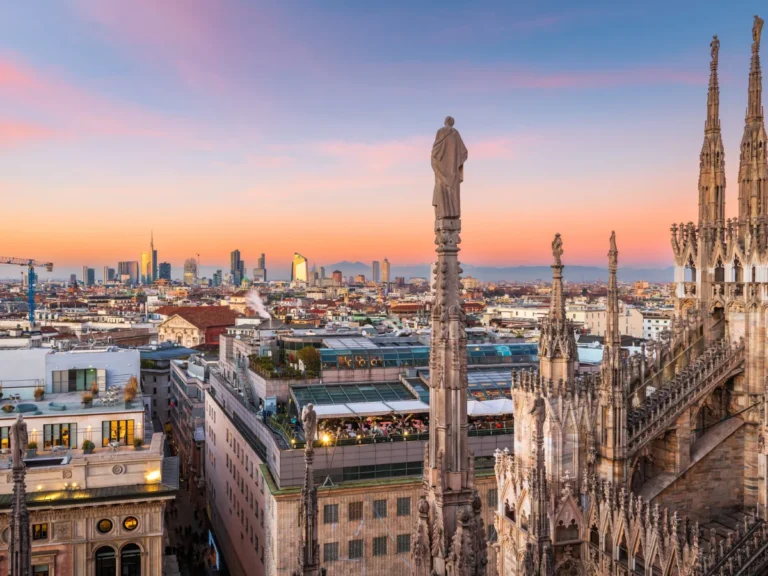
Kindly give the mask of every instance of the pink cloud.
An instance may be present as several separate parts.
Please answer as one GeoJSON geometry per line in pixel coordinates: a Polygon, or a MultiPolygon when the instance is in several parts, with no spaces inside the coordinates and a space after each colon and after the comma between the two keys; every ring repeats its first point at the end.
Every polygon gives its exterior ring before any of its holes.
{"type": "Polygon", "coordinates": [[[231,97],[241,93],[237,83],[248,69],[277,69],[286,62],[307,62],[313,54],[284,31],[285,27],[278,12],[261,6],[255,8],[247,3],[223,2],[211,2],[207,0],[134,0],[130,2],[104,2],[100,0],[77,0],[76,5],[82,17],[98,25],[110,43],[116,41],[133,56],[138,56],[141,60],[168,68],[186,84],[195,88],[224,93],[231,97]]]}
{"type": "Polygon", "coordinates": [[[42,138],[55,132],[62,136],[75,137],[100,135],[119,136],[135,136],[178,139],[193,145],[198,142],[190,132],[187,126],[133,105],[105,97],[95,91],[86,89],[51,72],[37,69],[13,57],[0,54],[0,102],[5,101],[16,109],[22,109],[40,118],[41,123],[55,127],[46,131],[38,130],[37,135],[42,138]]]}
{"type": "Polygon", "coordinates": [[[0,121],[0,147],[12,147],[32,141],[44,139],[48,138],[55,134],[55,131],[43,126],[21,122],[9,121],[0,121]]]}
{"type": "MultiPolygon", "coordinates": [[[[327,141],[309,145],[309,152],[316,155],[336,158],[373,172],[382,172],[390,170],[397,165],[423,164],[428,161],[432,142],[431,138],[416,136],[407,139],[374,143],[347,141],[327,141]]],[[[534,136],[518,135],[514,137],[499,137],[476,140],[466,143],[470,150],[470,157],[474,159],[510,158],[516,155],[520,145],[529,144],[535,140],[534,136]]]]}

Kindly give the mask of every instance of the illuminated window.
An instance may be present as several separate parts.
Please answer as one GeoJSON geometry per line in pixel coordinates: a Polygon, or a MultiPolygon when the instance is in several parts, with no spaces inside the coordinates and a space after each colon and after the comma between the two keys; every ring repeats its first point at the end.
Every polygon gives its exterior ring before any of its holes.
{"type": "Polygon", "coordinates": [[[48,540],[48,526],[47,522],[42,524],[34,524],[33,527],[32,534],[33,540],[48,540]]]}
{"type": "Polygon", "coordinates": [[[123,526],[125,530],[132,531],[136,529],[138,525],[138,521],[137,518],[133,517],[126,517],[123,522],[123,526]]]}
{"type": "Polygon", "coordinates": [[[123,445],[132,445],[134,438],[134,420],[121,420],[119,421],[103,421],[102,426],[102,446],[106,447],[111,442],[117,442],[123,445]]]}

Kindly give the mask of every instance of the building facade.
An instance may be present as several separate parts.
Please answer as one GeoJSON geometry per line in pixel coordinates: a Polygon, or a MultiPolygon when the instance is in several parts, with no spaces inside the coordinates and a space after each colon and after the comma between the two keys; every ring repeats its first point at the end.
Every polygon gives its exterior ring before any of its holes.
{"type": "Polygon", "coordinates": [[[700,160],[698,224],[672,225],[672,244],[675,261],[675,310],[668,327],[637,353],[628,356],[621,350],[616,275],[618,253],[613,236],[609,253],[610,278],[602,365],[598,374],[573,374],[569,330],[549,329],[540,344],[540,370],[514,376],[515,448],[495,454],[499,500],[496,514],[497,558],[500,575],[590,574],[674,574],[700,576],[768,573],[768,526],[766,522],[766,451],[765,336],[766,266],[764,257],[766,154],[762,112],[759,49],[763,20],[754,17],[748,101],[739,172],[739,218],[725,221],[724,151],[720,132],[718,71],[719,39],[713,37],[704,139],[700,160]],[[558,378],[552,378],[554,364],[561,367],[558,378]]]}

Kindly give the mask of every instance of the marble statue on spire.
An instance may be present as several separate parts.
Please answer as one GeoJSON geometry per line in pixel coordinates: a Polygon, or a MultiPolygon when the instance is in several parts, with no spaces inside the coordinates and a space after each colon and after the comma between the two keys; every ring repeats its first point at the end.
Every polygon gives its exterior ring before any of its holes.
{"type": "Polygon", "coordinates": [[[435,207],[435,239],[437,259],[434,283],[435,297],[431,315],[430,364],[430,407],[429,440],[425,448],[423,482],[424,492],[418,504],[419,515],[412,540],[410,570],[411,576],[486,576],[487,555],[486,544],[487,535],[481,517],[482,501],[477,494],[474,475],[474,456],[469,449],[467,407],[467,347],[466,322],[461,293],[461,268],[458,260],[461,226],[460,213],[460,185],[463,180],[463,166],[469,154],[451,118],[447,117],[443,128],[438,131],[432,151],[431,163],[435,176],[433,203],[435,207]]]}
{"type": "Polygon", "coordinates": [[[438,130],[432,150],[431,163],[435,176],[435,185],[433,195],[433,203],[436,219],[448,218],[453,219],[460,219],[460,185],[463,180],[463,167],[468,157],[468,152],[459,133],[454,127],[454,119],[448,115],[445,120],[444,127],[438,130]]]}
{"type": "Polygon", "coordinates": [[[759,47],[761,37],[761,33],[764,22],[764,20],[757,15],[755,15],[754,18],[753,28],[752,32],[753,40],[757,45],[759,47]]]}
{"type": "Polygon", "coordinates": [[[556,233],[554,239],[552,243],[552,249],[554,260],[554,266],[562,266],[561,256],[563,255],[563,245],[560,233],[556,233]]]}

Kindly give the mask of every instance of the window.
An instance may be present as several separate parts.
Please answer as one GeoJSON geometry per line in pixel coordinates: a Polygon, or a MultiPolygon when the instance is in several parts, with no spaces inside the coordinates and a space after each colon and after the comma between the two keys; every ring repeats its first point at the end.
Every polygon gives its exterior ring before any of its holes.
{"type": "Polygon", "coordinates": [[[374,518],[383,518],[387,517],[387,500],[375,500],[373,504],[373,514],[374,518]]]}
{"type": "Polygon", "coordinates": [[[338,523],[338,504],[331,504],[329,505],[324,505],[323,524],[334,524],[338,523]]]}
{"type": "Polygon", "coordinates": [[[141,576],[141,551],[137,544],[132,543],[123,547],[120,554],[121,576],[141,576]]]}
{"type": "Polygon", "coordinates": [[[103,534],[109,533],[113,527],[113,522],[108,519],[103,519],[98,521],[97,526],[97,531],[103,534]]]}
{"type": "Polygon", "coordinates": [[[48,523],[43,523],[41,524],[33,524],[32,536],[33,540],[48,540],[48,523]]]}
{"type": "Polygon", "coordinates": [[[498,503],[498,488],[493,488],[488,490],[487,497],[487,506],[492,509],[497,507],[498,503]]]}
{"type": "Polygon", "coordinates": [[[43,426],[44,440],[44,450],[50,450],[52,446],[62,446],[72,448],[77,448],[77,423],[71,423],[69,424],[55,424],[43,426]]]}
{"type": "Polygon", "coordinates": [[[410,543],[411,535],[407,533],[405,534],[399,534],[397,537],[397,553],[399,554],[404,553],[408,553],[410,550],[410,543]]]}
{"type": "Polygon", "coordinates": [[[348,515],[350,521],[361,520],[363,516],[363,502],[351,502],[348,506],[348,515]]]}
{"type": "Polygon", "coordinates": [[[387,536],[381,536],[373,539],[373,556],[383,556],[387,554],[387,536]]]}
{"type": "Polygon", "coordinates": [[[324,543],[323,548],[323,556],[325,562],[334,561],[338,560],[339,556],[339,544],[336,542],[332,543],[324,543]]]}
{"type": "Polygon", "coordinates": [[[404,516],[409,516],[411,513],[411,498],[409,497],[397,498],[397,517],[404,516]]]}
{"type": "Polygon", "coordinates": [[[37,565],[33,567],[33,575],[38,576],[49,576],[50,572],[49,571],[49,565],[37,565]]]}
{"type": "Polygon", "coordinates": [[[102,426],[102,446],[106,447],[111,442],[117,442],[123,445],[132,445],[134,438],[134,420],[121,420],[119,421],[103,421],[102,426]]]}
{"type": "Polygon", "coordinates": [[[493,524],[489,524],[487,532],[488,532],[488,541],[492,543],[496,542],[498,538],[497,536],[497,532],[494,525],[493,524]]]}
{"type": "Polygon", "coordinates": [[[52,371],[52,385],[54,393],[73,392],[90,390],[94,383],[102,390],[106,387],[106,369],[101,369],[89,368],[87,369],[72,369],[68,370],[52,371]]]}
{"type": "Polygon", "coordinates": [[[349,559],[359,559],[363,558],[363,539],[358,539],[356,540],[350,540],[348,544],[349,544],[349,559]]]}
{"type": "Polygon", "coordinates": [[[117,569],[116,555],[114,549],[108,546],[103,546],[97,550],[94,556],[95,558],[95,576],[115,576],[117,569]]]}
{"type": "Polygon", "coordinates": [[[123,521],[123,528],[128,531],[132,531],[136,529],[138,525],[138,521],[136,517],[128,516],[123,521]]]}

